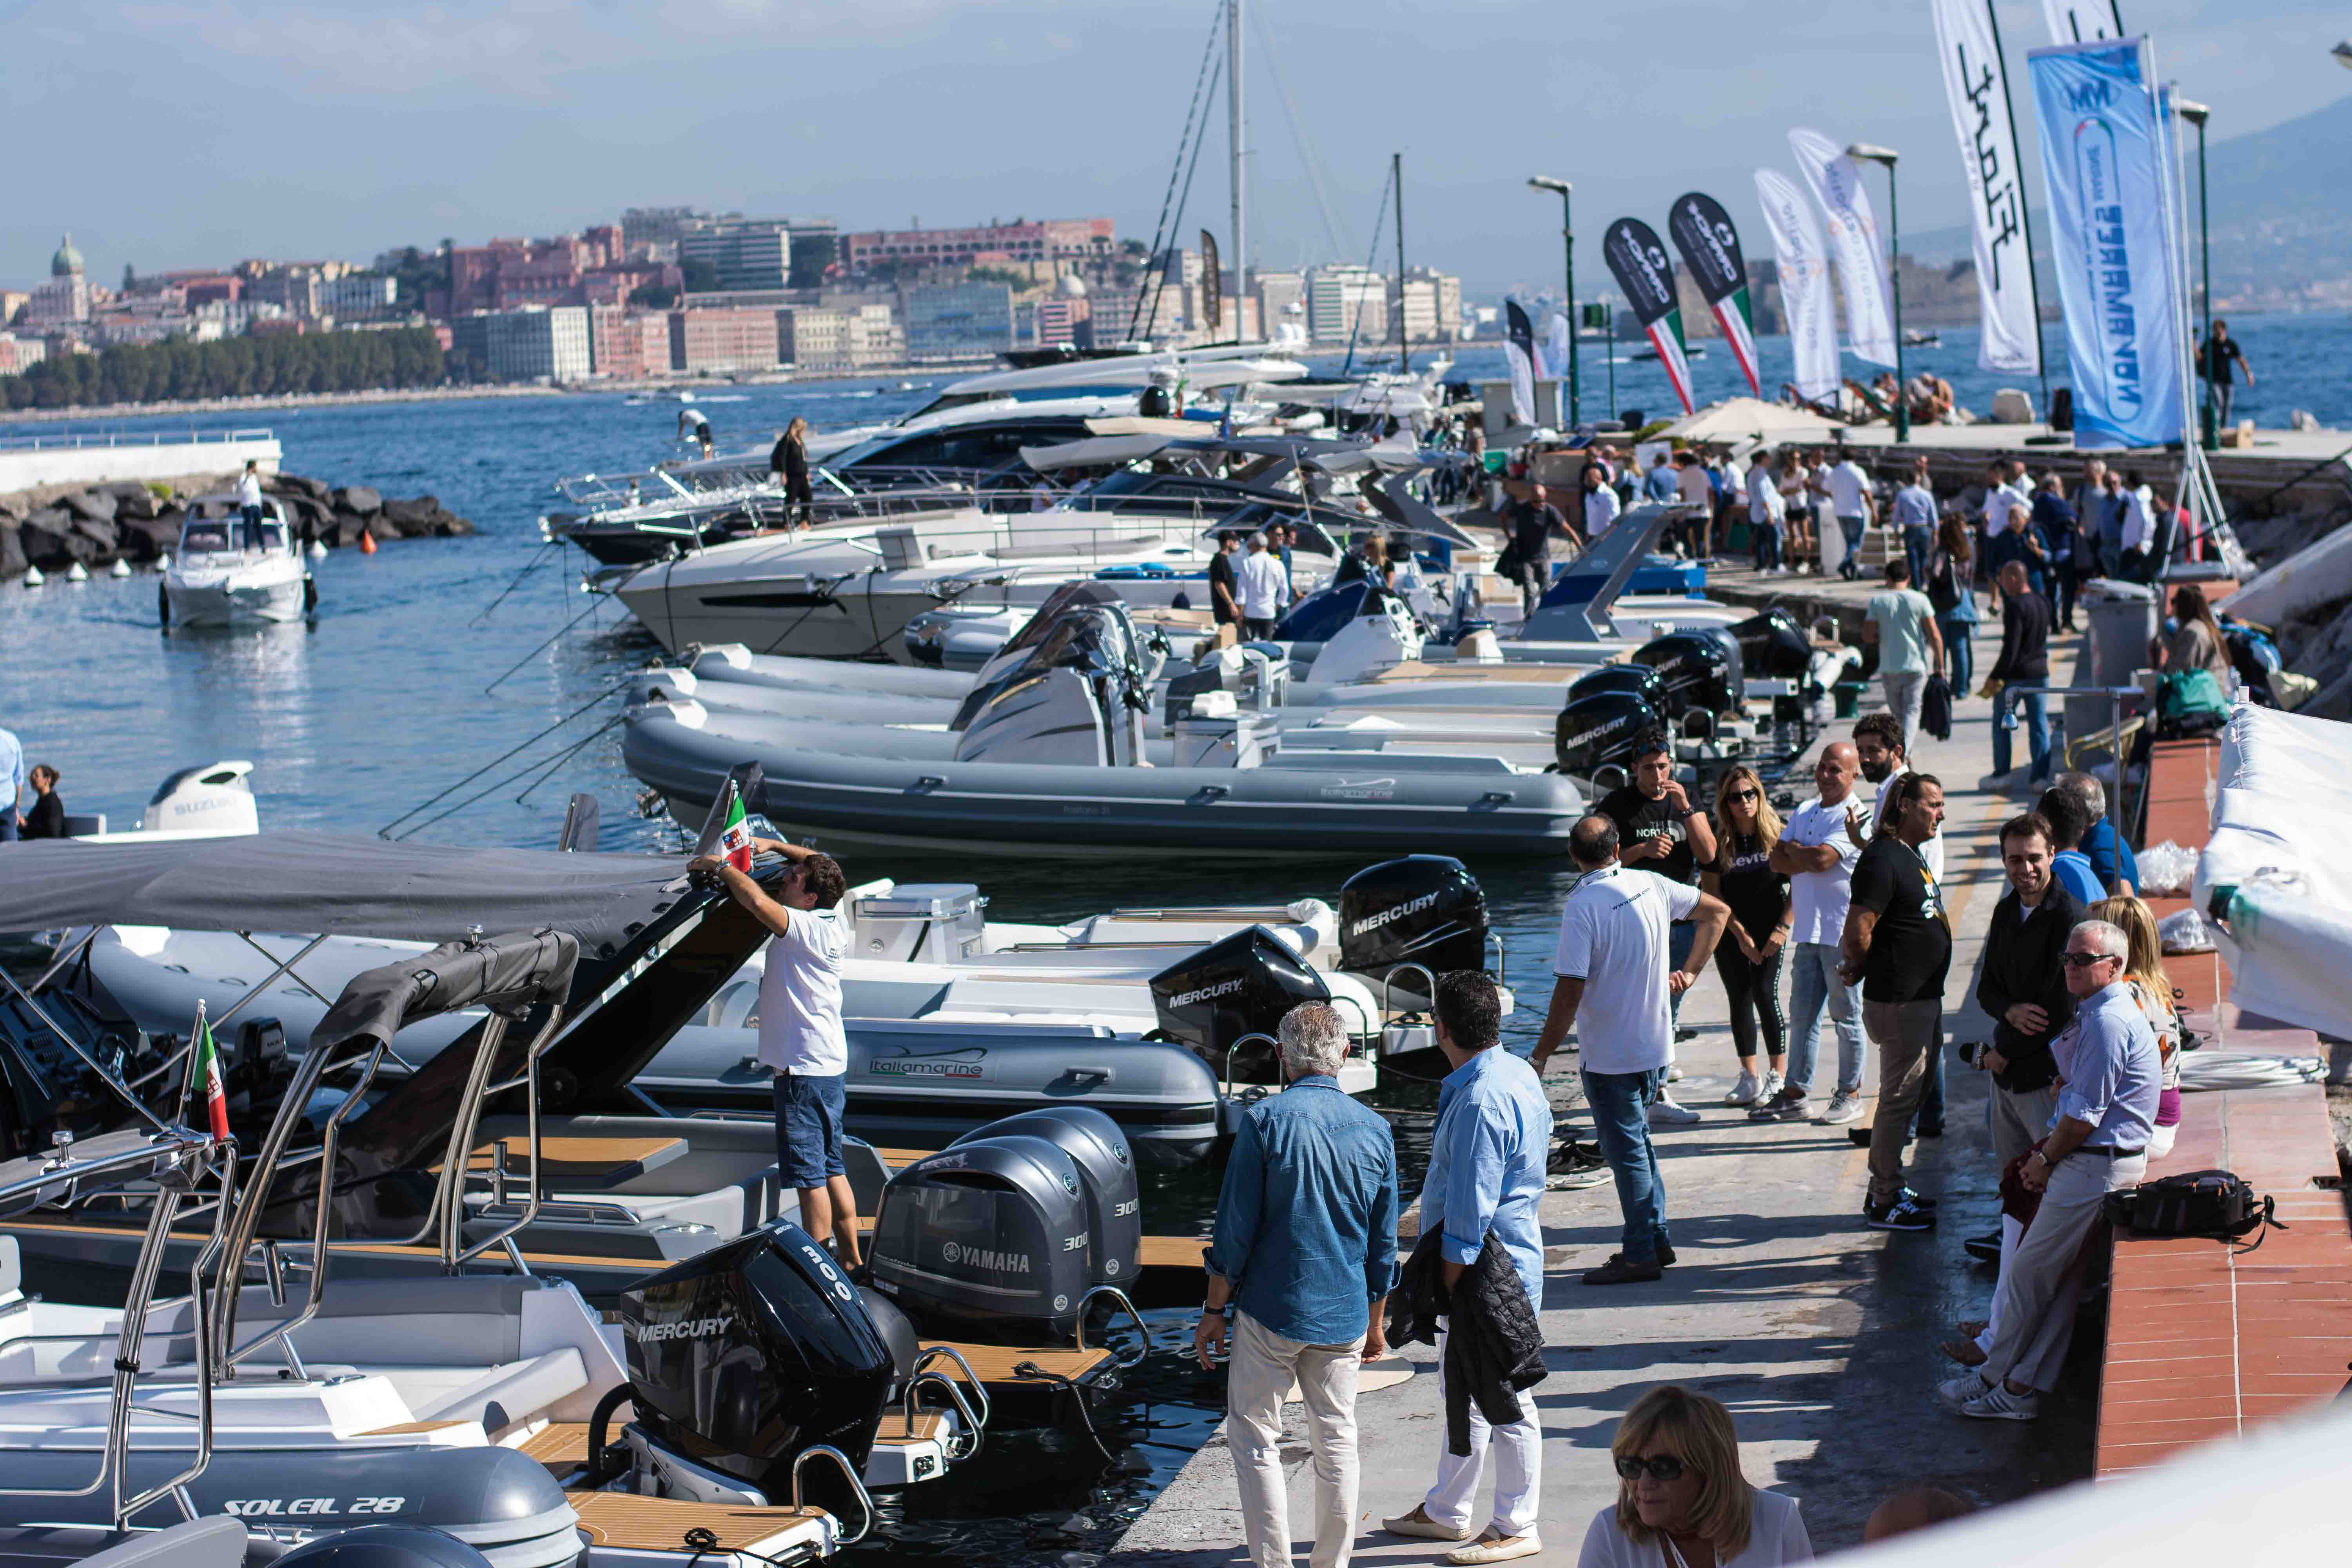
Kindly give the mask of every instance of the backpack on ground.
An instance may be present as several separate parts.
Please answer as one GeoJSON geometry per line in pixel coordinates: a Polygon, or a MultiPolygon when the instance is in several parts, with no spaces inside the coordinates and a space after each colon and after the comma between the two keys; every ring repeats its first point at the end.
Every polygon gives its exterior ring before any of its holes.
{"type": "Polygon", "coordinates": [[[2158,689],[2158,732],[2167,739],[2201,735],[2222,728],[2227,722],[2231,710],[2220,683],[2209,669],[2166,672],[2158,689]]]}
{"type": "Polygon", "coordinates": [[[2258,1195],[2244,1180],[2226,1170],[2205,1170],[2170,1175],[2107,1195],[2104,1211],[2110,1224],[2145,1237],[2195,1237],[2233,1241],[2254,1232],[2257,1239],[2243,1251],[2258,1247],[2266,1226],[2291,1228],[2273,1217],[2274,1201],[2270,1195],[2258,1195]]]}

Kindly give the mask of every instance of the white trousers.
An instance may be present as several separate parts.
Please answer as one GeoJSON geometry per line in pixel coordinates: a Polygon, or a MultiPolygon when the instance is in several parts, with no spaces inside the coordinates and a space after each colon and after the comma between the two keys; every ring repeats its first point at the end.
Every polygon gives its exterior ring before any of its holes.
{"type": "Polygon", "coordinates": [[[2121,1159],[2078,1153],[2067,1156],[2051,1174],[2032,1225],[2013,1248],[2006,1248],[1993,1310],[1987,1362],[1978,1370],[1990,1382],[2010,1379],[2043,1393],[2053,1386],[2073,1337],[2075,1310],[2085,1268],[2083,1247],[2099,1219],[2106,1194],[2138,1184],[2146,1167],[2145,1154],[2121,1159]]]}
{"type": "MultiPolygon", "coordinates": [[[[1496,1454],[1496,1480],[1489,1528],[1504,1538],[1536,1534],[1540,1505],[1542,1438],[1539,1418],[1530,1392],[1518,1394],[1520,1419],[1506,1426],[1489,1426],[1474,1397],[1469,1405],[1470,1454],[1461,1457],[1451,1452],[1444,1420],[1437,1425],[1440,1446],[1436,1481],[1424,1499],[1423,1510],[1432,1521],[1457,1530],[1468,1527],[1490,1443],[1496,1454]]],[[[1441,1407],[1445,1394],[1444,1359],[1447,1333],[1442,1318],[1439,1337],[1441,1407]]]]}
{"type": "Polygon", "coordinates": [[[1355,1411],[1363,1338],[1341,1345],[1311,1345],[1275,1334],[1238,1310],[1234,1314],[1228,1374],[1228,1444],[1234,1455],[1246,1544],[1255,1568],[1288,1568],[1292,1562],[1287,1483],[1280,1458],[1283,1398],[1295,1380],[1302,1394],[1312,1454],[1316,1526],[1311,1563],[1314,1568],[1347,1568],[1351,1557],[1360,1482],[1358,1436],[1355,1411]]]}

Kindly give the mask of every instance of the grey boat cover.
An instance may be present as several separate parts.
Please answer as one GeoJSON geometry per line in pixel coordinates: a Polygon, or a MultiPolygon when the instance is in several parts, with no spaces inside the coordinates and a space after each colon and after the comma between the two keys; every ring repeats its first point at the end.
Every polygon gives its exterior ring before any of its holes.
{"type": "Polygon", "coordinates": [[[569,993],[580,951],[576,939],[563,931],[544,930],[444,943],[425,953],[360,973],[350,981],[313,1033],[313,1047],[324,1041],[331,1050],[362,1039],[385,1045],[408,1022],[480,1006],[519,1021],[535,1005],[562,1003],[569,993]]]}
{"type": "Polygon", "coordinates": [[[685,867],[674,858],[633,855],[450,847],[304,832],[278,832],[230,837],[179,838],[160,835],[151,843],[31,842],[9,846],[0,878],[0,931],[123,923],[214,931],[284,931],[439,942],[463,937],[471,930],[567,931],[594,956],[609,956],[688,891],[685,867]]]}

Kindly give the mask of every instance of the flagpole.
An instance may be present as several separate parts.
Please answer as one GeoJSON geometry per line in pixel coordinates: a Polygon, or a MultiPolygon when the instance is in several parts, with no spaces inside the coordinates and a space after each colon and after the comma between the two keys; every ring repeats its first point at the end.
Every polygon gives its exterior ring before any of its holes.
{"type": "Polygon", "coordinates": [[[174,1125],[185,1125],[202,1052],[198,1047],[206,1027],[206,1002],[200,996],[188,1043],[189,1064],[172,1121],[174,1125]]]}
{"type": "MultiPolygon", "coordinates": [[[[2039,383],[2045,424],[2051,415],[2046,357],[2043,343],[2028,193],[2021,166],[2016,171],[2021,226],[2025,245],[2029,295],[2032,303],[2039,383]]],[[[2011,148],[2019,147],[2005,50],[2000,38],[1996,5],[1990,0],[1986,0],[1986,15],[1996,50],[2000,55],[2005,113],[2009,125],[2011,148]]]]}

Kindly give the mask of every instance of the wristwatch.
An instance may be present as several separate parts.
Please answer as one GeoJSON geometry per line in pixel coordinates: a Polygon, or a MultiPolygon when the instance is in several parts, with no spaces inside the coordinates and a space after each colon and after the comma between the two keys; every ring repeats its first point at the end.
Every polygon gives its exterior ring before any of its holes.
{"type": "Polygon", "coordinates": [[[1202,1315],[1225,1317],[1230,1315],[1232,1305],[1217,1306],[1210,1305],[1204,1302],[1202,1310],[1202,1315]]]}

